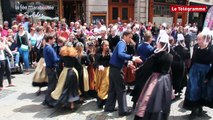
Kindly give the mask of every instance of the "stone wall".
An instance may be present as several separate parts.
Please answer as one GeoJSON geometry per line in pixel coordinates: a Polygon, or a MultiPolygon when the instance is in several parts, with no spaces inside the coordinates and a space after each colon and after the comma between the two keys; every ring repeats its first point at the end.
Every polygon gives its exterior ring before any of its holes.
{"type": "MultiPolygon", "coordinates": [[[[91,13],[107,13],[108,11],[108,0],[86,0],[86,22],[88,23],[92,22],[89,20],[91,20],[90,16],[91,18],[91,13]]],[[[108,20],[108,15],[106,19],[108,20]]]]}
{"type": "MultiPolygon", "coordinates": [[[[90,23],[91,18],[89,17],[91,17],[91,13],[108,13],[108,4],[108,0],[86,0],[86,22],[89,23],[90,23]]],[[[149,1],[147,0],[135,0],[134,10],[134,14],[133,12],[135,18],[140,22],[149,22],[147,21],[148,19],[148,10],[147,12],[148,8],[146,11],[146,1],[149,1]]],[[[107,21],[108,19],[108,14],[107,15],[107,21]]]]}
{"type": "Polygon", "coordinates": [[[148,12],[148,8],[147,10],[148,6],[146,6],[146,1],[148,2],[148,0],[139,0],[135,0],[135,10],[134,15],[136,19],[140,22],[148,22],[148,14],[147,16],[148,12]]]}

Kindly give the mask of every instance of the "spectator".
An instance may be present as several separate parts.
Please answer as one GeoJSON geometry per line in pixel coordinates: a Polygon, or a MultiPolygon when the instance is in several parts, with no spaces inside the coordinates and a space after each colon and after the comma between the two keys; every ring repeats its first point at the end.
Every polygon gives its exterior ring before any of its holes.
{"type": "Polygon", "coordinates": [[[30,72],[29,71],[29,66],[30,68],[29,63],[29,53],[30,49],[29,48],[29,44],[28,33],[24,30],[24,26],[21,24],[18,26],[19,30],[15,37],[15,39],[17,42],[17,47],[21,57],[23,58],[24,63],[26,71],[27,76],[30,72]]]}

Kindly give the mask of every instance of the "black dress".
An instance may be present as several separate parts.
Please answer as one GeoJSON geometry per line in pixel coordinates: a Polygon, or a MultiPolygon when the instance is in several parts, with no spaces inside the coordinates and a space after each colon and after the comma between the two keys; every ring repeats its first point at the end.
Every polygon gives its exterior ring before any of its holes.
{"type": "Polygon", "coordinates": [[[135,43],[136,43],[135,48],[136,51],[139,43],[139,36],[136,32],[135,35],[134,33],[132,38],[135,43]]]}
{"type": "Polygon", "coordinates": [[[179,90],[182,90],[185,85],[186,87],[187,82],[188,66],[189,66],[190,56],[190,51],[188,50],[189,49],[180,45],[179,45],[175,47],[174,46],[174,51],[180,56],[181,60],[181,64],[183,71],[178,71],[182,74],[178,74],[183,78],[181,80],[180,78],[179,86],[180,84],[179,90]]]}
{"type": "Polygon", "coordinates": [[[182,50],[180,46],[176,46],[178,47],[171,47],[170,52],[173,56],[172,68],[172,79],[173,89],[175,90],[175,94],[178,93],[180,94],[182,91],[183,87],[182,83],[184,78],[185,72],[185,65],[184,61],[180,55],[181,54],[178,54],[179,51],[179,53],[182,52],[181,50],[182,50]],[[179,48],[178,49],[178,52],[175,50],[175,48],[179,48]]]}
{"type": "Polygon", "coordinates": [[[185,98],[183,106],[183,108],[190,110],[193,110],[198,108],[202,106],[207,106],[212,108],[213,106],[213,96],[212,98],[213,90],[213,81],[211,80],[213,76],[212,63],[213,65],[213,48],[211,47],[213,46],[202,49],[199,48],[198,45],[195,45],[193,51],[192,61],[189,73],[189,79],[187,82],[187,86],[185,98]],[[207,82],[203,82],[207,80],[209,81],[207,82]]]}
{"type": "Polygon", "coordinates": [[[102,52],[96,54],[94,68],[95,66],[96,82],[95,86],[97,93],[97,104],[98,108],[103,108],[103,105],[105,105],[105,100],[106,100],[108,96],[109,84],[109,63],[111,56],[111,54],[106,54],[106,56],[103,56],[102,52]],[[104,68],[104,70],[99,70],[98,68],[101,64],[104,68]]]}
{"type": "Polygon", "coordinates": [[[79,70],[78,68],[79,78],[79,84],[80,90],[82,94],[88,91],[89,89],[89,81],[88,72],[86,68],[86,65],[87,67],[90,63],[89,56],[85,53],[87,52],[83,52],[83,55],[82,56],[77,58],[79,63],[81,64],[81,66],[79,70]]]}
{"type": "Polygon", "coordinates": [[[110,45],[110,49],[113,53],[115,46],[116,48],[117,43],[120,41],[120,37],[117,35],[113,37],[114,36],[110,35],[109,34],[108,39],[110,45]]]}
{"type": "Polygon", "coordinates": [[[51,94],[51,98],[52,97],[54,101],[53,102],[53,106],[67,105],[68,104],[71,102],[78,101],[79,99],[79,94],[80,96],[79,89],[79,77],[77,69],[79,69],[81,65],[80,65],[78,61],[75,57],[70,57],[66,56],[61,58],[64,64],[64,67],[59,77],[59,79],[57,85],[55,89],[51,94]]]}
{"type": "Polygon", "coordinates": [[[136,113],[135,120],[168,120],[169,112],[170,114],[171,98],[172,91],[170,73],[171,66],[173,59],[172,55],[166,52],[167,51],[162,51],[160,52],[155,54],[151,56],[150,68],[147,67],[147,71],[151,70],[152,71],[153,71],[147,80],[146,79],[140,80],[142,81],[146,81],[146,83],[144,86],[137,103],[136,106],[136,113]]]}

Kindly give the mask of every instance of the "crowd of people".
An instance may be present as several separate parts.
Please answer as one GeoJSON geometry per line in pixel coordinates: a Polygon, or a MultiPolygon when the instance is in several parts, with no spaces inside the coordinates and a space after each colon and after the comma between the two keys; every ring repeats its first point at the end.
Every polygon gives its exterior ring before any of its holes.
{"type": "Polygon", "coordinates": [[[122,23],[120,19],[114,24],[106,25],[103,20],[98,21],[97,25],[83,23],[79,20],[68,25],[65,18],[58,21],[41,21],[39,20],[35,23],[27,20],[21,13],[16,20],[12,22],[11,30],[7,21],[0,27],[0,90],[4,90],[3,83],[3,77],[5,73],[10,86],[14,86],[11,81],[10,60],[14,59],[14,65],[19,66],[22,61],[25,67],[25,74],[29,74],[29,67],[36,67],[34,75],[32,85],[40,88],[35,94],[40,95],[42,87],[47,86],[48,87],[46,92],[45,99],[42,104],[51,107],[61,106],[62,107],[67,107],[74,110],[87,99],[92,97],[97,99],[97,107],[107,112],[111,112],[118,111],[119,116],[126,116],[132,114],[132,110],[135,110],[135,120],[167,120],[170,112],[170,108],[172,100],[181,96],[183,88],[186,87],[186,91],[184,101],[183,108],[192,111],[191,118],[204,114],[202,106],[213,107],[213,80],[213,69],[212,65],[213,61],[213,54],[212,41],[213,37],[211,29],[206,28],[201,32],[198,31],[195,23],[182,26],[181,24],[173,25],[168,25],[165,23],[158,25],[150,22],[146,25],[135,20],[129,19],[129,23],[122,23]],[[133,105],[131,110],[127,105],[126,98],[127,88],[131,85],[135,86],[131,93],[133,105]],[[118,101],[118,109],[115,108],[116,101],[118,101]]]}

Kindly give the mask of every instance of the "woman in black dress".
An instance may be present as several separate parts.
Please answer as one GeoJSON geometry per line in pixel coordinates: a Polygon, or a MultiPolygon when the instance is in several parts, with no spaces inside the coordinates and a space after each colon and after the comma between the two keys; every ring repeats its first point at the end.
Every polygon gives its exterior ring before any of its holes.
{"type": "MultiPolygon", "coordinates": [[[[82,94],[81,97],[85,97],[84,98],[88,97],[87,93],[89,90],[89,76],[88,72],[87,67],[90,63],[90,62],[89,58],[87,54],[84,50],[84,46],[83,43],[79,42],[78,42],[75,47],[77,51],[78,55],[77,56],[78,61],[81,65],[81,67],[82,68],[78,69],[79,75],[79,87],[82,94]]],[[[82,102],[82,99],[81,100],[82,102]]]]}
{"type": "Polygon", "coordinates": [[[109,82],[109,62],[111,57],[109,49],[109,42],[105,40],[103,40],[101,44],[102,48],[101,46],[101,52],[98,52],[96,55],[95,59],[95,63],[94,65],[96,69],[95,71],[96,75],[96,83],[95,87],[97,92],[97,104],[98,108],[103,108],[103,104],[104,105],[106,100],[108,96],[109,82]]]}
{"type": "Polygon", "coordinates": [[[69,44],[67,44],[67,46],[62,47],[60,51],[61,59],[61,60],[63,63],[64,67],[59,77],[59,79],[57,85],[55,89],[51,94],[51,97],[56,101],[54,105],[55,106],[60,106],[58,105],[66,106],[70,104],[70,109],[74,110],[74,102],[79,100],[80,99],[79,94],[80,96],[79,90],[79,86],[78,88],[79,82],[79,75],[77,69],[81,68],[80,67],[80,65],[76,57],[77,57],[77,53],[76,49],[69,44]]]}
{"type": "Polygon", "coordinates": [[[213,59],[213,49],[211,45],[209,45],[208,37],[204,33],[200,33],[197,37],[198,43],[194,46],[192,59],[191,61],[191,65],[189,73],[189,79],[187,83],[187,86],[185,98],[184,102],[183,107],[184,108],[192,111],[190,117],[191,119],[199,115],[202,115],[203,113],[202,105],[203,106],[213,107],[213,96],[212,98],[213,90],[213,83],[211,79],[212,79],[213,73],[212,67],[213,59]]]}
{"type": "Polygon", "coordinates": [[[177,45],[173,46],[171,49],[171,54],[173,55],[172,72],[173,87],[175,91],[175,95],[176,93],[178,97],[181,95],[182,91],[183,88],[185,83],[186,83],[187,78],[186,73],[186,66],[185,64],[188,59],[190,59],[190,54],[187,48],[186,47],[184,40],[185,40],[183,34],[177,34],[177,45]]]}
{"type": "Polygon", "coordinates": [[[172,90],[171,83],[170,70],[173,59],[172,55],[168,53],[170,50],[169,41],[169,37],[166,33],[164,34],[159,36],[158,40],[157,41],[157,49],[155,50],[155,54],[152,55],[144,64],[145,66],[149,66],[150,67],[146,67],[146,71],[151,71],[151,76],[146,80],[147,79],[140,80],[142,81],[146,81],[146,83],[141,92],[140,96],[136,105],[136,111],[135,120],[168,120],[168,117],[170,112],[171,100],[172,90]]]}

